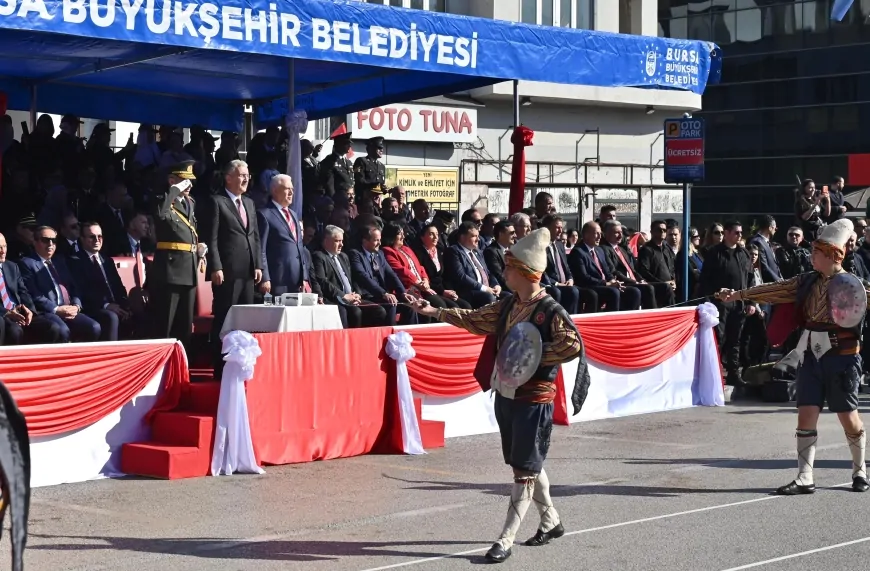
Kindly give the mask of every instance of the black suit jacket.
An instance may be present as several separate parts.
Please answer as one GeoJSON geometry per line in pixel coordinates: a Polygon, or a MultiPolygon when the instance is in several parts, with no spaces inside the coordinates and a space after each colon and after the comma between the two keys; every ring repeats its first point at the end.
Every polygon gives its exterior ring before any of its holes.
{"type": "MultiPolygon", "coordinates": [[[[488,278],[487,283],[483,284],[477,281],[475,268],[462,245],[456,244],[446,249],[444,258],[445,266],[445,277],[459,294],[465,294],[476,291],[481,291],[481,284],[493,288],[497,286],[498,282],[490,272],[486,271],[484,279],[488,278]]],[[[471,253],[477,260],[485,269],[485,262],[479,250],[475,249],[471,253]]]]}
{"type": "MultiPolygon", "coordinates": [[[[313,263],[313,273],[312,290],[316,282],[322,293],[324,301],[331,304],[344,304],[343,296],[345,295],[341,278],[330,256],[326,251],[318,250],[311,255],[313,263]]],[[[347,254],[340,252],[338,256],[339,261],[351,286],[352,293],[360,293],[358,287],[353,280],[350,263],[347,254]]]]}
{"type": "Polygon", "coordinates": [[[411,247],[429,278],[430,285],[433,290],[440,295],[447,289],[443,279],[444,265],[444,249],[440,243],[436,247],[438,261],[439,267],[436,266],[423,244],[418,240],[414,240],[411,247]]]}
{"type": "Polygon", "coordinates": [[[127,234],[125,226],[114,212],[109,205],[104,203],[97,210],[96,218],[103,232],[104,240],[103,248],[108,252],[115,255],[127,248],[127,234]]]}
{"type": "Polygon", "coordinates": [[[487,270],[496,280],[503,290],[509,290],[504,277],[505,263],[505,258],[504,249],[494,240],[490,245],[484,248],[483,254],[487,270]]]}
{"type": "Polygon", "coordinates": [[[620,281],[629,284],[637,283],[636,279],[641,279],[637,273],[634,258],[630,251],[621,245],[614,246],[605,242],[600,246],[605,255],[609,271],[620,281]],[[624,258],[634,275],[635,279],[633,281],[629,275],[628,269],[619,258],[616,253],[616,248],[619,248],[624,258]]]}
{"type": "MultiPolygon", "coordinates": [[[[17,264],[11,261],[7,261],[0,263],[8,294],[11,300],[16,306],[23,305],[29,309],[35,315],[37,312],[34,303],[23,279],[22,274],[17,264]]],[[[0,303],[0,316],[5,315],[7,311],[0,303]]]]}
{"type": "Polygon", "coordinates": [[[245,195],[241,197],[247,216],[247,228],[243,224],[238,209],[225,190],[212,195],[208,211],[209,215],[208,234],[206,241],[208,247],[207,258],[207,274],[210,280],[211,272],[223,270],[225,282],[240,279],[253,279],[255,269],[262,269],[261,245],[255,203],[245,195]]]}
{"type": "Polygon", "coordinates": [[[86,313],[103,309],[106,304],[115,303],[124,308],[129,307],[128,295],[112,258],[99,253],[100,258],[105,275],[105,281],[101,272],[93,263],[88,253],[84,251],[69,258],[69,266],[75,280],[80,286],[80,295],[83,309],[86,313]],[[108,284],[109,292],[105,287],[104,283],[108,284]]]}
{"type": "Polygon", "coordinates": [[[605,287],[607,283],[613,279],[613,275],[610,272],[604,253],[601,248],[597,246],[590,252],[585,244],[579,242],[572,250],[569,257],[569,263],[576,280],[576,285],[583,287],[605,287]],[[605,278],[601,279],[601,274],[594,262],[593,255],[597,257],[602,270],[605,278]]]}

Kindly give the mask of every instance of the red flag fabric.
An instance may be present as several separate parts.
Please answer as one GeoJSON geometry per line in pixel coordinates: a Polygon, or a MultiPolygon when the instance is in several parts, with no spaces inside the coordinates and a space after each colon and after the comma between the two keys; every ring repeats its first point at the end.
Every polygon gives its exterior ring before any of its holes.
{"type": "Polygon", "coordinates": [[[522,211],[524,198],[526,162],[525,157],[525,147],[533,145],[533,140],[534,132],[530,129],[521,125],[514,130],[511,140],[514,146],[513,160],[511,176],[509,207],[508,213],[509,215],[522,211]]]}
{"type": "MultiPolygon", "coordinates": [[[[330,139],[334,139],[339,136],[346,134],[348,132],[347,130],[346,123],[342,123],[330,136],[330,139]]],[[[350,158],[354,156],[354,152],[352,146],[347,153],[347,157],[350,158]]]]}

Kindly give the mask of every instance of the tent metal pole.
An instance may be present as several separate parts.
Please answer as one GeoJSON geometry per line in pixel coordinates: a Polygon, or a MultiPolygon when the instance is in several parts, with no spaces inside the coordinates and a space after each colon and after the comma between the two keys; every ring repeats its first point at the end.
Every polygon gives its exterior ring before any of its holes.
{"type": "MultiPolygon", "coordinates": [[[[288,64],[288,116],[295,111],[295,59],[290,58],[288,64]]],[[[292,177],[292,161],[291,154],[289,151],[287,155],[286,173],[292,177]]],[[[296,186],[299,181],[293,180],[294,186],[296,186]]],[[[288,146],[292,149],[292,144],[288,146]]],[[[301,183],[297,188],[301,188],[301,183]]]]}
{"type": "Polygon", "coordinates": [[[31,133],[35,131],[36,124],[37,118],[37,85],[30,85],[30,107],[29,111],[30,129],[31,133]]]}
{"type": "Polygon", "coordinates": [[[520,125],[520,104],[518,84],[518,80],[513,80],[513,100],[514,122],[514,129],[520,125]]]}

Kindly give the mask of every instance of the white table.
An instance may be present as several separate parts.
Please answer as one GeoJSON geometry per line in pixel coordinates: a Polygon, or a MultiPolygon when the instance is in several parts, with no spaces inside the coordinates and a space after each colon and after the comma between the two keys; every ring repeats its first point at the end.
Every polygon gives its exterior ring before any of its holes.
{"type": "Polygon", "coordinates": [[[343,329],[337,306],[330,305],[302,306],[252,305],[234,305],[229,311],[220,333],[222,337],[231,331],[238,330],[254,333],[265,333],[343,329]]]}

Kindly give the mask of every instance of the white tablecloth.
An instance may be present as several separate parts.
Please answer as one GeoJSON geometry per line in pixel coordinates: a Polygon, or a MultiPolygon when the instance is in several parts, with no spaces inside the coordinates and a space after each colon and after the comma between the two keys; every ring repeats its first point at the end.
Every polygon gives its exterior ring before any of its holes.
{"type": "Polygon", "coordinates": [[[222,327],[221,336],[233,330],[239,330],[251,333],[263,333],[342,329],[342,325],[337,307],[330,305],[304,306],[244,305],[236,305],[231,308],[222,327]]]}

